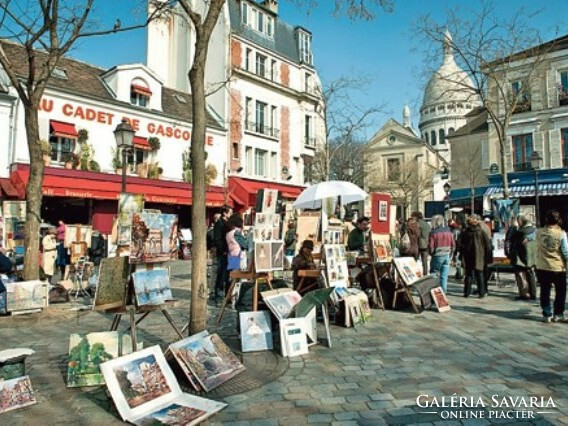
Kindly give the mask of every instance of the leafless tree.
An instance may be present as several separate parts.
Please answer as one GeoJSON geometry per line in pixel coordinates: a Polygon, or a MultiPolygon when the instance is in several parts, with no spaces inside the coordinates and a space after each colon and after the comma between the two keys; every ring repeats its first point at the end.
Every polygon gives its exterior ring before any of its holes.
{"type": "Polygon", "coordinates": [[[522,9],[513,11],[503,19],[494,13],[494,4],[490,1],[483,1],[478,11],[453,9],[446,11],[446,21],[440,25],[430,13],[421,17],[414,23],[420,42],[427,46],[425,54],[425,69],[431,76],[437,64],[432,59],[438,57],[439,47],[444,44],[453,50],[456,61],[470,78],[465,80],[457,76],[438,76],[453,84],[453,91],[469,94],[470,99],[479,99],[487,111],[498,142],[500,169],[503,179],[505,199],[509,197],[508,173],[511,153],[507,132],[512,115],[518,112],[530,110],[530,88],[536,86],[540,71],[547,54],[554,46],[549,43],[538,48],[534,48],[542,43],[538,30],[532,26],[535,14],[522,9]]]}
{"type": "Polygon", "coordinates": [[[326,0],[323,2],[319,0],[291,0],[300,5],[305,6],[310,10],[321,5],[323,3],[328,4],[333,3],[335,16],[344,15],[351,19],[374,20],[379,12],[390,13],[393,11],[394,5],[394,0],[333,0],[333,2],[326,0]]]}
{"type": "Polygon", "coordinates": [[[24,47],[26,67],[25,73],[16,66],[18,58],[9,57],[0,42],[0,64],[23,105],[27,143],[30,161],[30,173],[26,189],[26,214],[25,237],[24,278],[28,280],[38,279],[39,275],[38,255],[39,249],[39,225],[41,220],[42,188],[44,169],[38,122],[38,110],[42,96],[54,70],[63,56],[68,52],[80,37],[109,34],[144,27],[153,16],[148,17],[138,24],[126,27],[115,24],[113,28],[98,29],[90,19],[90,15],[96,0],[29,0],[25,1],[3,0],[0,4],[0,38],[20,43],[24,47]]]}
{"type": "Polygon", "coordinates": [[[463,143],[459,150],[459,157],[452,159],[451,166],[451,170],[455,172],[455,177],[452,175],[452,182],[453,186],[462,187],[466,187],[470,189],[470,205],[472,215],[475,211],[475,188],[486,182],[485,172],[482,167],[481,160],[481,145],[472,143],[463,143]]]}
{"type": "Polygon", "coordinates": [[[363,76],[341,77],[331,82],[320,89],[322,102],[318,108],[318,114],[324,122],[326,140],[316,153],[312,166],[313,170],[313,178],[315,182],[324,181],[337,177],[338,173],[332,173],[339,171],[348,163],[355,163],[351,166],[356,166],[358,161],[356,157],[350,160],[348,156],[343,155],[349,147],[358,147],[356,140],[362,138],[362,132],[370,126],[376,124],[375,118],[386,110],[384,105],[369,107],[364,107],[354,101],[353,94],[357,92],[362,92],[369,86],[369,79],[363,76]]]}

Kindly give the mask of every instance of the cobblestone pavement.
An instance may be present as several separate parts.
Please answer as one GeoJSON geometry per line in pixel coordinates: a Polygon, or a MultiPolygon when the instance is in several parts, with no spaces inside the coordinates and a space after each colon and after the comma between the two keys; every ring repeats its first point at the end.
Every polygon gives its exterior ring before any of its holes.
{"type": "MultiPolygon", "coordinates": [[[[312,346],[308,355],[288,360],[272,355],[276,360],[273,368],[280,370],[273,381],[255,389],[222,398],[230,406],[210,419],[210,423],[275,425],[326,424],[491,424],[501,422],[543,424],[568,424],[568,394],[566,342],[568,324],[557,323],[545,324],[540,321],[540,309],[536,302],[516,301],[514,287],[490,287],[490,296],[484,299],[461,297],[461,285],[450,282],[449,298],[453,310],[442,314],[432,311],[416,314],[409,311],[373,311],[372,321],[355,329],[332,326],[332,349],[322,345],[312,346]],[[493,394],[501,402],[504,397],[533,396],[552,398],[556,407],[527,409],[526,419],[495,419],[498,413],[514,412],[516,408],[491,408],[493,394]],[[438,398],[455,396],[482,397],[487,407],[474,409],[422,408],[417,406],[416,398],[423,394],[438,398]],[[474,413],[484,419],[464,418],[474,413]],[[446,414],[463,417],[444,420],[446,414]]],[[[28,370],[39,401],[35,406],[0,415],[0,425],[57,425],[61,424],[106,425],[119,424],[120,420],[104,388],[65,388],[65,380],[69,333],[103,331],[110,327],[112,316],[92,311],[73,311],[59,305],[41,314],[0,318],[0,348],[32,347],[37,353],[28,359],[28,370]]],[[[144,343],[159,343],[164,347],[175,339],[175,335],[163,317],[156,313],[139,325],[144,343]]],[[[174,295],[184,301],[171,312],[177,323],[182,324],[187,321],[189,293],[186,265],[177,265],[173,272],[174,295]]],[[[213,327],[217,308],[211,307],[211,332],[216,331],[228,341],[238,341],[234,324],[236,313],[231,310],[218,331],[213,327]]],[[[260,367],[255,354],[243,354],[243,360],[251,372],[260,367]]]]}

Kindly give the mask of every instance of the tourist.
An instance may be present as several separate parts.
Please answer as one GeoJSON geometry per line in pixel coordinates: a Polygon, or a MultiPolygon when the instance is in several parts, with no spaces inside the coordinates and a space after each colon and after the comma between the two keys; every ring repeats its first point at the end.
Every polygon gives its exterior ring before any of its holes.
{"type": "Polygon", "coordinates": [[[546,322],[563,322],[566,297],[566,263],[568,260],[568,242],[566,232],[561,229],[562,221],[558,211],[552,210],[547,213],[544,220],[545,226],[537,231],[537,247],[536,270],[537,277],[540,284],[540,302],[545,323],[546,322]],[[555,286],[555,294],[554,307],[551,311],[550,296],[552,286],[555,286]]]}
{"type": "Polygon", "coordinates": [[[434,215],[432,218],[432,229],[429,235],[429,251],[431,256],[432,256],[430,264],[430,273],[439,273],[439,282],[445,294],[447,292],[447,285],[450,265],[450,261],[452,254],[455,250],[455,244],[453,235],[449,228],[444,226],[444,218],[440,215],[434,215]]]}
{"type": "Polygon", "coordinates": [[[514,272],[519,292],[517,299],[524,300],[536,300],[536,277],[534,271],[534,267],[536,263],[536,229],[533,225],[524,215],[520,214],[516,219],[518,226],[512,233],[510,237],[509,253],[508,257],[513,265],[514,272]]]}
{"type": "Polygon", "coordinates": [[[415,219],[411,217],[407,220],[404,233],[400,239],[399,248],[399,254],[402,256],[410,256],[417,260],[419,256],[419,243],[420,229],[415,219]]]}
{"type": "Polygon", "coordinates": [[[242,216],[238,213],[234,213],[228,220],[227,226],[229,230],[226,235],[227,247],[227,267],[228,271],[246,269],[246,250],[248,250],[248,244],[247,239],[243,234],[243,228],[244,224],[242,216]]]}
{"type": "Polygon", "coordinates": [[[424,220],[423,214],[419,211],[414,211],[411,215],[416,221],[420,230],[418,242],[419,254],[422,263],[423,273],[425,276],[428,272],[428,241],[431,228],[429,224],[424,220]]]}
{"type": "Polygon", "coordinates": [[[292,218],[289,222],[287,231],[284,238],[285,250],[285,256],[293,256],[295,253],[297,241],[297,233],[296,222],[292,218]]]}
{"type": "Polygon", "coordinates": [[[229,284],[229,276],[227,266],[228,257],[227,256],[228,249],[226,235],[229,230],[228,227],[228,219],[232,214],[232,207],[224,205],[221,209],[221,216],[214,226],[214,245],[216,250],[217,266],[217,272],[214,293],[214,299],[216,300],[229,284]]]}
{"type": "Polygon", "coordinates": [[[51,283],[52,278],[54,274],[56,258],[57,258],[57,254],[56,227],[50,227],[47,233],[42,240],[42,264],[44,273],[49,283],[51,283]]]}
{"type": "Polygon", "coordinates": [[[365,245],[368,241],[367,237],[369,230],[369,218],[363,216],[357,220],[355,228],[349,233],[347,246],[349,251],[358,251],[360,255],[364,255],[365,251],[365,245]]]}
{"type": "Polygon", "coordinates": [[[453,236],[455,249],[454,248],[452,259],[452,265],[455,266],[455,274],[454,278],[457,280],[461,280],[463,276],[462,267],[459,254],[459,242],[462,229],[460,223],[453,219],[449,219],[448,225],[453,236]]]}
{"type": "Polygon", "coordinates": [[[66,266],[70,264],[70,260],[69,255],[65,247],[66,227],[65,223],[59,219],[58,224],[56,231],[57,253],[57,258],[56,263],[60,271],[62,279],[65,277],[65,272],[66,266]]]}
{"type": "Polygon", "coordinates": [[[486,297],[487,289],[485,279],[484,272],[491,257],[491,241],[486,232],[481,227],[478,215],[471,215],[468,219],[468,226],[462,233],[460,239],[460,251],[465,268],[465,275],[464,297],[468,297],[471,293],[472,282],[475,280],[480,298],[486,297]]]}

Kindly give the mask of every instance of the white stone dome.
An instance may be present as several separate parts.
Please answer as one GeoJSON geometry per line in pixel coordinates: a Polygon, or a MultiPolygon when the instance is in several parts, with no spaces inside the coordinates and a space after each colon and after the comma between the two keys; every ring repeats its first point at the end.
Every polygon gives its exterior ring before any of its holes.
{"type": "Polygon", "coordinates": [[[469,77],[466,72],[461,69],[454,59],[451,35],[446,31],[445,40],[443,46],[444,55],[441,67],[432,75],[426,86],[423,99],[422,108],[427,108],[439,104],[450,102],[468,102],[476,104],[479,102],[479,96],[466,89],[473,86],[472,80],[469,77]]]}

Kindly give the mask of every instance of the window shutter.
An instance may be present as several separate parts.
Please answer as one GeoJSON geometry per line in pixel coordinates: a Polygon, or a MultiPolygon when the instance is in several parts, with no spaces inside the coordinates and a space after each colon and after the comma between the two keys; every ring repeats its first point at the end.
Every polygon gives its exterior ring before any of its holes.
{"type": "Polygon", "coordinates": [[[550,165],[551,168],[555,168],[562,167],[564,154],[562,148],[562,135],[560,129],[554,129],[549,132],[550,165]]]}
{"type": "Polygon", "coordinates": [[[484,170],[488,170],[490,166],[489,165],[489,141],[487,140],[482,140],[481,143],[481,161],[482,169],[484,170]]]}

